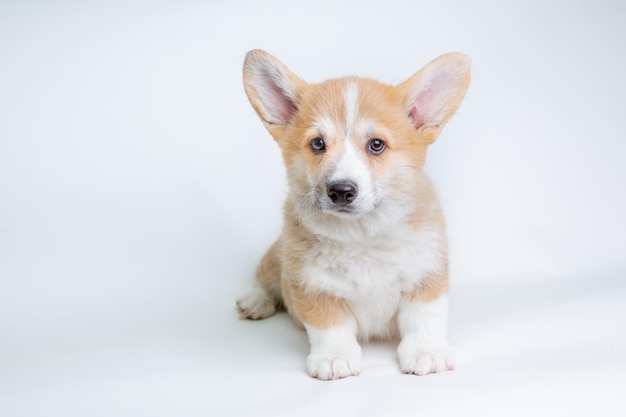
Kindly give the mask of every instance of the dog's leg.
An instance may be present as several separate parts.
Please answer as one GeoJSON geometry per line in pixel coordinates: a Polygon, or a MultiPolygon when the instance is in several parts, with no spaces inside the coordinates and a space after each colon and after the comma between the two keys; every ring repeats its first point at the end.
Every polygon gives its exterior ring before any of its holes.
{"type": "Polygon", "coordinates": [[[447,341],[448,302],[447,289],[447,277],[432,277],[425,281],[421,287],[408,297],[404,299],[400,308],[397,321],[401,339],[398,349],[398,354],[401,370],[406,373],[419,375],[423,375],[454,369],[454,355],[447,341]],[[428,285],[434,281],[435,285],[428,285]]]}
{"type": "Polygon", "coordinates": [[[335,379],[359,375],[361,368],[361,348],[357,340],[357,327],[356,322],[346,305],[344,300],[324,294],[309,292],[300,288],[292,288],[292,294],[296,303],[297,319],[303,323],[309,338],[311,350],[307,360],[307,371],[312,377],[324,380],[335,379]]]}
{"type": "Polygon", "coordinates": [[[278,253],[280,244],[280,240],[273,244],[263,258],[257,270],[255,282],[236,302],[237,308],[241,317],[254,320],[263,319],[272,315],[276,312],[277,305],[281,303],[280,284],[280,280],[281,268],[278,253]]]}
{"type": "Polygon", "coordinates": [[[356,327],[354,323],[350,322],[328,328],[318,328],[311,325],[305,324],[311,347],[311,352],[307,359],[307,370],[312,377],[324,380],[329,380],[359,375],[361,368],[361,348],[356,339],[356,327]]]}

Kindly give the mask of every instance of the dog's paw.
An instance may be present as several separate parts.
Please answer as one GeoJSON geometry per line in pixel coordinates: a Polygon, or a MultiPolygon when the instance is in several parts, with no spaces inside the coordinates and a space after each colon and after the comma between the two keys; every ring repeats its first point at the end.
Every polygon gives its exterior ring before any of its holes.
{"type": "Polygon", "coordinates": [[[270,294],[262,288],[253,286],[242,296],[236,301],[237,309],[241,317],[244,318],[255,320],[263,319],[272,315],[276,312],[276,307],[275,302],[270,294]]]}
{"type": "Polygon", "coordinates": [[[402,342],[398,349],[398,355],[402,372],[409,374],[414,374],[420,376],[454,369],[455,363],[454,353],[452,349],[448,347],[429,349],[419,348],[412,346],[402,346],[402,342]]]}
{"type": "Polygon", "coordinates": [[[307,360],[307,369],[309,374],[313,377],[322,380],[332,380],[352,376],[356,376],[360,375],[361,365],[360,351],[358,354],[344,355],[310,354],[307,360]]]}

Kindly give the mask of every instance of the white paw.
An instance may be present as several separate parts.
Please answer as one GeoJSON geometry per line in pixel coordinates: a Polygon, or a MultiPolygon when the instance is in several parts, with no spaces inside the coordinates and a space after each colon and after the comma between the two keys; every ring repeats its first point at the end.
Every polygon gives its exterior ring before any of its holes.
{"type": "Polygon", "coordinates": [[[263,319],[274,314],[276,310],[275,302],[270,294],[262,288],[253,286],[241,297],[236,302],[237,308],[240,315],[245,318],[254,320],[263,319]]]}
{"type": "Polygon", "coordinates": [[[420,376],[426,375],[432,373],[436,373],[454,369],[455,361],[453,350],[447,347],[443,348],[433,348],[435,349],[426,348],[420,349],[413,346],[405,346],[401,343],[398,349],[398,355],[402,372],[409,374],[414,374],[420,376]]]}
{"type": "Polygon", "coordinates": [[[330,380],[359,375],[361,368],[360,351],[358,354],[348,355],[338,355],[310,354],[307,360],[307,369],[309,374],[313,377],[322,380],[330,380]]]}

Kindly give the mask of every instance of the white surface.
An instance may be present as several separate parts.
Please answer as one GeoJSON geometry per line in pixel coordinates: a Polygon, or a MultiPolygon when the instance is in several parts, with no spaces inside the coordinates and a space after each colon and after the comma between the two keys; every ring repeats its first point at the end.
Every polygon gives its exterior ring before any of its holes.
{"type": "Polygon", "coordinates": [[[626,6],[619,2],[450,2],[244,2],[74,3],[2,2],[0,10],[0,415],[13,416],[184,416],[403,415],[625,415],[623,394],[626,383],[626,186],[626,142],[623,131],[626,61],[626,6]],[[240,79],[244,52],[257,46],[270,51],[308,82],[353,73],[397,84],[439,54],[458,49],[472,57],[473,79],[464,104],[429,153],[428,170],[439,188],[448,219],[452,261],[450,334],[457,351],[457,371],[422,378],[399,374],[394,345],[364,345],[362,376],[329,383],[312,380],[305,373],[307,341],[284,314],[257,323],[237,320],[233,300],[250,284],[257,261],[279,231],[285,183],[278,150],[246,101],[240,79]]]}

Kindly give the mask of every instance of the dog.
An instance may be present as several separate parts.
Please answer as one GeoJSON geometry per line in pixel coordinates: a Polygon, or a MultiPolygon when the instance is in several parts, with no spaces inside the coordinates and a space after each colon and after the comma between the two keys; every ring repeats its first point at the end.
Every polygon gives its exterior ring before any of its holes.
{"type": "Polygon", "coordinates": [[[306,83],[270,54],[261,50],[252,50],[246,54],[243,72],[244,87],[250,103],[281,150],[287,174],[288,191],[284,206],[284,223],[281,235],[262,258],[253,285],[236,303],[240,316],[249,319],[262,319],[272,315],[283,305],[301,329],[306,329],[310,345],[306,368],[311,377],[327,380],[359,375],[361,371],[361,343],[371,339],[398,340],[397,354],[401,371],[408,374],[424,375],[453,369],[455,360],[447,341],[448,291],[447,239],[442,209],[433,186],[423,170],[427,147],[436,139],[463,99],[470,80],[469,58],[459,53],[450,53],[435,59],[401,84],[393,87],[369,78],[351,77],[332,79],[316,84],[306,83]]]}

